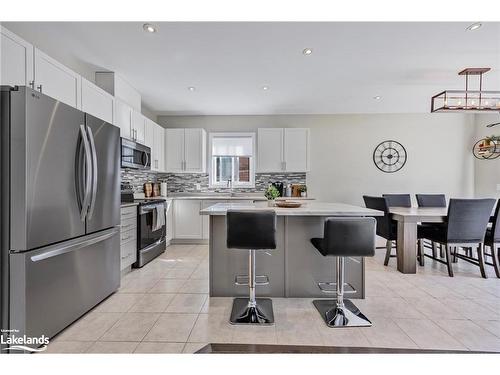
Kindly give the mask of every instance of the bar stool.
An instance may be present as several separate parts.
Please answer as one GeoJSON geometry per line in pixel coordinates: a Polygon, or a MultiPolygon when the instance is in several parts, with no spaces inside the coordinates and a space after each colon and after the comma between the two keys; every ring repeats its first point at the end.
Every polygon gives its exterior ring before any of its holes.
{"type": "Polygon", "coordinates": [[[371,217],[335,217],[326,219],[324,225],[324,238],[312,238],[311,242],[316,249],[324,256],[336,256],[336,300],[315,300],[312,302],[321,315],[325,322],[330,327],[352,327],[371,326],[372,324],[368,318],[362,314],[356,306],[349,300],[344,298],[344,269],[345,257],[361,257],[374,256],[375,252],[375,236],[376,220],[371,217]]]}
{"type": "Polygon", "coordinates": [[[256,298],[256,286],[263,285],[267,285],[269,282],[267,276],[256,276],[256,251],[276,249],[276,216],[275,212],[271,210],[261,211],[242,211],[228,210],[226,218],[227,232],[227,248],[232,249],[241,249],[248,250],[248,283],[240,283],[237,276],[235,282],[238,285],[248,285],[249,289],[249,298],[234,298],[230,321],[233,324],[274,324],[274,318],[272,300],[268,298],[256,298]],[[265,281],[257,283],[257,277],[264,277],[265,281]]]}

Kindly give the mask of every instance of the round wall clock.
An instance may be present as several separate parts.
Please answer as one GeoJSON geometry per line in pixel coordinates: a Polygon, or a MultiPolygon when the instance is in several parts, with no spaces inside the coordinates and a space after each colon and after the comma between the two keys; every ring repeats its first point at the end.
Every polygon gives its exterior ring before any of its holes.
{"type": "Polygon", "coordinates": [[[387,140],[380,143],[375,149],[373,153],[373,160],[378,169],[386,173],[393,173],[401,169],[405,165],[407,158],[407,154],[405,149],[399,142],[391,140],[387,140]]]}

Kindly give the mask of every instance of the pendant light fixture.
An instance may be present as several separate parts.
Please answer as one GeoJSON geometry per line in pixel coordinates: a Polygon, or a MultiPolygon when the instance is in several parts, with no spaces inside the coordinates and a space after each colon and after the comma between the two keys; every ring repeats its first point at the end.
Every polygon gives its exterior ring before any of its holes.
{"type": "Polygon", "coordinates": [[[500,91],[483,91],[482,86],[483,74],[491,70],[489,68],[466,68],[457,74],[465,77],[465,90],[446,90],[432,97],[431,104],[431,112],[485,112],[500,111],[500,91]],[[469,76],[478,76],[479,82],[479,90],[469,90],[469,76]]]}

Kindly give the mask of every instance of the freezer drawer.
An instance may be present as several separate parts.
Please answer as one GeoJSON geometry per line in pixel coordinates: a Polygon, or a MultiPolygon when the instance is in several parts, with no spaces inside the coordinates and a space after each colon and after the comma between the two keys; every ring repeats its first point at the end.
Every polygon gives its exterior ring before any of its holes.
{"type": "Polygon", "coordinates": [[[10,289],[11,293],[10,316],[10,328],[15,329],[29,336],[39,336],[43,334],[51,338],[119,288],[120,282],[120,242],[119,227],[111,229],[29,252],[10,254],[10,289]]]}

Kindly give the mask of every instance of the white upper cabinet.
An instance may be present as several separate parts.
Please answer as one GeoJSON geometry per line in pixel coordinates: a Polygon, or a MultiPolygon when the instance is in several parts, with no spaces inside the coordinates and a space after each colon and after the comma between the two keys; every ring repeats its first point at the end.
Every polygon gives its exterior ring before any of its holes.
{"type": "Polygon", "coordinates": [[[131,128],[131,115],[132,111],[130,107],[124,103],[119,100],[115,99],[114,106],[114,124],[120,128],[120,136],[126,138],[132,139],[131,128]]]}
{"type": "Polygon", "coordinates": [[[274,172],[283,171],[283,129],[279,128],[267,128],[263,129],[258,129],[258,142],[257,140],[258,156],[257,160],[258,166],[258,172],[274,172]]]}
{"type": "Polygon", "coordinates": [[[206,131],[203,129],[190,129],[165,129],[166,149],[166,172],[179,173],[206,173],[206,131]]]}
{"type": "Polygon", "coordinates": [[[165,130],[162,126],[155,124],[155,132],[154,141],[155,139],[154,147],[156,150],[156,170],[163,172],[165,171],[165,138],[164,134],[165,130]]]}
{"type": "Polygon", "coordinates": [[[132,139],[136,141],[137,142],[144,144],[145,140],[145,124],[146,120],[144,116],[139,112],[132,109],[131,126],[132,139]]]}
{"type": "Polygon", "coordinates": [[[138,112],[141,112],[141,95],[123,78],[117,74],[113,72],[95,72],[95,78],[96,84],[112,95],[119,99],[123,102],[129,105],[130,107],[138,112]]]}
{"type": "Polygon", "coordinates": [[[166,158],[166,172],[178,173],[182,173],[184,170],[184,129],[165,129],[165,136],[166,158]]]}
{"type": "Polygon", "coordinates": [[[160,126],[154,122],[147,118],[145,120],[145,145],[151,148],[151,170],[155,171],[159,171],[163,172],[165,168],[165,152],[164,143],[165,139],[163,127],[160,126]]]}
{"type": "Polygon", "coordinates": [[[301,128],[285,128],[284,131],[284,170],[288,172],[304,172],[309,171],[309,159],[310,161],[309,152],[309,129],[301,128]]]}
{"type": "Polygon", "coordinates": [[[257,145],[258,151],[258,172],[307,172],[309,169],[309,129],[303,128],[260,128],[258,131],[258,141],[257,145]]]}
{"type": "Polygon", "coordinates": [[[113,123],[113,116],[114,98],[106,92],[86,79],[82,78],[81,91],[81,107],[82,111],[86,112],[109,123],[113,123]]]}
{"type": "Polygon", "coordinates": [[[35,89],[53,98],[79,109],[81,108],[80,96],[81,90],[81,77],[76,73],[36,48],[34,50],[34,73],[35,89]]]}
{"type": "Polygon", "coordinates": [[[33,46],[8,30],[0,26],[0,84],[14,86],[14,85],[23,86],[31,86],[33,79],[33,46]]]}
{"type": "Polygon", "coordinates": [[[185,157],[184,160],[184,166],[185,172],[192,173],[204,173],[206,170],[206,132],[202,129],[185,129],[184,152],[185,157]]]}

